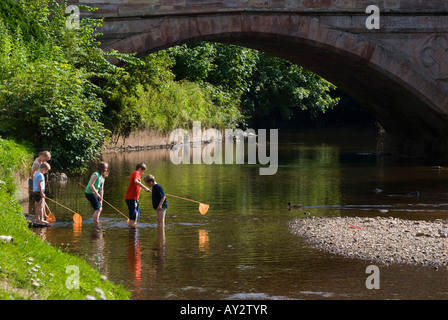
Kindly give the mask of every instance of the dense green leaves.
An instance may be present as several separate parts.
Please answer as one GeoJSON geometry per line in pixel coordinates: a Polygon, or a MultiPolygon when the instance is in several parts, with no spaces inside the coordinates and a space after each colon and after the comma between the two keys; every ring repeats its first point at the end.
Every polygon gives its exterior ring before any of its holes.
{"type": "Polygon", "coordinates": [[[223,106],[230,105],[239,105],[241,96],[244,93],[250,88],[250,79],[255,69],[258,58],[258,54],[256,51],[241,47],[214,43],[200,42],[188,46],[184,45],[168,49],[170,56],[174,57],[176,62],[173,69],[177,80],[184,80],[193,81],[199,83],[210,91],[212,100],[215,104],[223,106]]]}
{"type": "Polygon", "coordinates": [[[104,124],[116,133],[126,135],[134,130],[143,128],[167,131],[179,128],[191,128],[193,121],[200,121],[207,126],[219,128],[234,127],[243,118],[239,107],[226,91],[223,91],[216,86],[206,84],[201,80],[202,72],[208,72],[211,67],[205,58],[204,66],[197,60],[207,49],[194,53],[190,61],[199,63],[195,66],[191,65],[184,70],[194,67],[196,71],[191,73],[191,78],[175,81],[175,75],[171,70],[177,66],[176,55],[190,55],[182,46],[148,55],[142,59],[143,65],[129,65],[125,67],[127,72],[119,80],[120,86],[109,86],[103,97],[107,106],[103,112],[104,124]]]}
{"type": "Polygon", "coordinates": [[[300,110],[308,110],[314,115],[332,108],[338,103],[339,99],[331,97],[330,91],[335,89],[336,87],[324,79],[309,71],[299,66],[282,59],[263,53],[259,53],[257,67],[251,78],[251,85],[248,91],[243,97],[243,105],[246,111],[258,118],[276,117],[282,119],[289,119],[300,110]]]}
{"type": "Polygon", "coordinates": [[[23,34],[26,41],[42,41],[45,37],[45,31],[41,27],[37,21],[28,16],[23,7],[18,3],[14,1],[0,1],[0,16],[3,17],[3,29],[14,30],[19,30],[23,34]]]}
{"type": "Polygon", "coordinates": [[[115,52],[105,53],[97,47],[95,29],[98,21],[84,21],[78,29],[68,29],[65,25],[66,18],[65,6],[54,2],[50,8],[44,0],[20,0],[22,7],[12,0],[4,0],[0,12],[0,102],[2,110],[0,116],[0,131],[3,135],[32,141],[36,148],[50,150],[53,155],[53,168],[73,172],[83,171],[89,161],[98,158],[107,131],[99,120],[104,104],[99,95],[103,91],[91,80],[101,78],[108,83],[116,81],[123,71],[105,60],[108,55],[118,56],[115,52]],[[31,24],[29,28],[20,28],[28,21],[38,21],[31,24]],[[11,17],[8,8],[13,8],[18,16],[11,17]],[[24,23],[14,26],[15,19],[24,23]]]}
{"type": "Polygon", "coordinates": [[[176,63],[173,69],[177,79],[185,79],[201,83],[203,87],[213,88],[212,100],[216,103],[237,104],[246,116],[257,119],[268,118],[290,119],[299,110],[309,110],[313,114],[330,109],[338,103],[338,99],[330,97],[330,91],[336,87],[313,73],[287,61],[268,54],[241,47],[221,44],[201,42],[191,45],[186,45],[169,49],[170,55],[176,59],[176,63]]]}

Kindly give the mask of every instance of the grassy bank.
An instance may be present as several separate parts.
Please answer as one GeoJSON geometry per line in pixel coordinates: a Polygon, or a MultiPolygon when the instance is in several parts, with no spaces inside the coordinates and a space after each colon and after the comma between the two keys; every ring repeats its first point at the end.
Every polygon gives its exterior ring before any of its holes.
{"type": "Polygon", "coordinates": [[[30,229],[22,213],[22,208],[14,198],[17,187],[14,183],[13,172],[21,167],[21,160],[30,161],[33,154],[31,149],[15,142],[0,139],[0,235],[12,236],[13,240],[9,242],[0,240],[0,299],[57,299],[78,300],[93,297],[97,299],[130,299],[130,293],[123,288],[103,278],[100,273],[80,258],[73,256],[54,247],[38,238],[30,229]]]}

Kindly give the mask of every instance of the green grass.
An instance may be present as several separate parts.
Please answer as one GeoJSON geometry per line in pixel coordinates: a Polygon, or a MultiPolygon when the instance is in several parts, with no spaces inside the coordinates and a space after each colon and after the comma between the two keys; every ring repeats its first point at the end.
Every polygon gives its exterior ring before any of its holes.
{"type": "Polygon", "coordinates": [[[73,256],[54,247],[37,237],[29,228],[26,220],[22,213],[22,208],[14,198],[15,189],[12,185],[13,181],[10,175],[21,166],[21,159],[31,160],[32,153],[28,147],[9,141],[0,139],[0,168],[2,168],[0,187],[0,235],[13,236],[13,242],[0,242],[0,299],[24,299],[77,300],[86,299],[89,295],[101,300],[101,291],[107,300],[117,299],[121,300],[130,299],[130,293],[122,287],[102,278],[100,273],[80,258],[73,256]],[[76,278],[76,274],[72,270],[73,266],[79,270],[79,288],[73,285],[72,279],[76,278]]]}

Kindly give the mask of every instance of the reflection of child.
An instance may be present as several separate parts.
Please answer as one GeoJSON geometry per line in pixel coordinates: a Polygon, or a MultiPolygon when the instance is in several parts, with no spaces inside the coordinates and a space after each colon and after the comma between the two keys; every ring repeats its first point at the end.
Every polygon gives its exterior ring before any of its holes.
{"type": "Polygon", "coordinates": [[[129,218],[128,225],[131,227],[135,227],[138,220],[141,212],[138,201],[141,188],[144,188],[146,192],[150,192],[150,189],[145,186],[141,183],[141,176],[146,170],[146,166],[143,162],[136,165],[136,170],[131,174],[128,188],[125,197],[125,201],[128,207],[129,213],[129,218]]]}
{"type": "Polygon", "coordinates": [[[44,162],[39,165],[39,169],[35,173],[33,179],[33,191],[35,192],[34,196],[35,200],[35,216],[36,222],[43,224],[49,224],[44,220],[46,219],[45,210],[45,181],[44,174],[48,173],[51,168],[47,162],[44,162]]]}
{"type": "Polygon", "coordinates": [[[104,162],[100,162],[98,165],[98,171],[94,172],[91,176],[87,187],[85,191],[85,196],[89,201],[94,209],[93,220],[94,223],[99,223],[99,217],[101,213],[102,209],[102,202],[104,191],[104,187],[105,177],[107,177],[109,172],[108,169],[108,163],[104,162]]]}
{"type": "Polygon", "coordinates": [[[162,187],[155,181],[155,177],[152,175],[148,175],[144,178],[144,182],[150,187],[152,187],[152,202],[154,210],[156,210],[157,214],[157,218],[158,226],[160,227],[164,226],[165,222],[165,215],[167,208],[167,202],[165,193],[162,187]]]}

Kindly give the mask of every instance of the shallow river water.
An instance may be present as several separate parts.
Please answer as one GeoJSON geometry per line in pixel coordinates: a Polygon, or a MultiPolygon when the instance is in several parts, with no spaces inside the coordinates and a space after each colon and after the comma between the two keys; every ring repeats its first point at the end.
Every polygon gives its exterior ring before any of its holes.
{"type": "Polygon", "coordinates": [[[138,229],[129,229],[123,216],[106,204],[100,217],[101,225],[96,227],[91,220],[93,211],[84,196],[83,188],[77,182],[86,184],[93,168],[84,177],[72,178],[63,184],[51,182],[51,196],[57,201],[82,214],[84,220],[81,227],[74,227],[71,212],[49,203],[58,221],[50,228],[34,230],[37,234],[52,244],[83,258],[114,282],[121,284],[131,291],[133,299],[410,299],[448,299],[448,271],[442,268],[402,265],[378,265],[380,273],[380,289],[366,289],[366,268],[374,262],[341,257],[315,249],[301,238],[291,233],[289,223],[296,218],[304,218],[305,210],[315,217],[344,215],[361,216],[390,216],[411,219],[448,219],[448,171],[432,168],[438,164],[420,160],[374,155],[378,144],[378,137],[375,132],[367,130],[342,130],[287,132],[279,130],[279,162],[277,174],[270,176],[259,175],[260,164],[184,164],[176,165],[171,162],[168,149],[110,153],[103,155],[110,167],[110,175],[106,180],[104,198],[123,213],[127,214],[124,198],[130,175],[138,162],[145,162],[148,167],[146,174],[152,173],[167,193],[200,201],[210,205],[208,213],[202,216],[198,210],[198,204],[169,197],[165,229],[158,229],[150,194],[143,191],[140,196],[142,215],[138,229]],[[304,205],[302,210],[287,210],[287,202],[304,205]],[[383,192],[375,192],[376,187],[383,192]]]}

